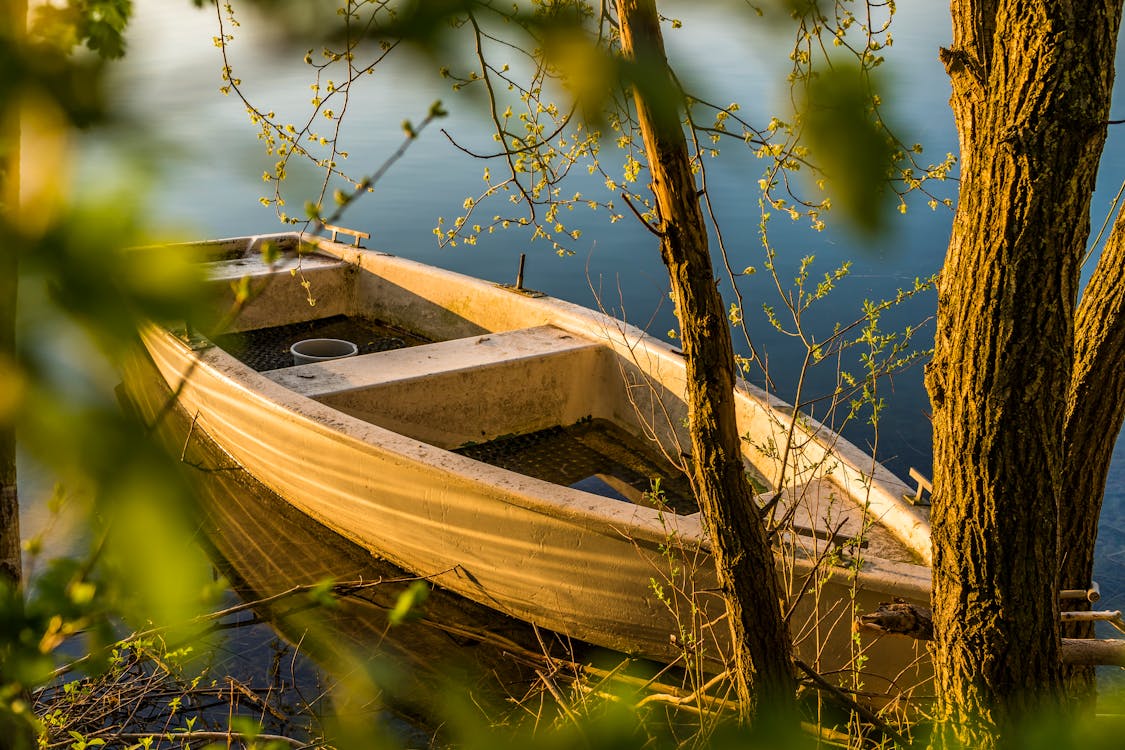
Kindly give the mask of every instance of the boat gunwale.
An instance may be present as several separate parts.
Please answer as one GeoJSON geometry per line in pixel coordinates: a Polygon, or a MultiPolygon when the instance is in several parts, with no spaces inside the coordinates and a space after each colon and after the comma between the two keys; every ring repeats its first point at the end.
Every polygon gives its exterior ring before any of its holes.
{"type": "MultiPolygon", "coordinates": [[[[932,564],[931,530],[929,522],[918,509],[904,499],[912,489],[877,460],[828,426],[807,415],[795,416],[794,406],[739,376],[735,383],[735,393],[775,422],[781,431],[794,429],[825,453],[817,463],[832,459],[838,462],[843,476],[832,476],[831,481],[862,510],[884,526],[928,566],[932,564]]],[[[300,235],[302,239],[327,254],[338,257],[376,275],[375,269],[364,266],[367,257],[372,265],[383,263],[397,265],[423,275],[490,294],[512,294],[525,310],[544,310],[537,320],[605,344],[619,356],[631,360],[641,371],[650,372],[665,366],[679,370],[684,369],[684,356],[681,351],[636,326],[601,312],[550,296],[524,297],[508,287],[377,250],[354,247],[313,235],[300,235]]]]}
{"type": "MultiPolygon", "coordinates": [[[[195,351],[170,331],[157,327],[181,348],[185,362],[195,358],[218,378],[236,384],[243,393],[300,419],[326,435],[347,440],[421,469],[445,471],[462,482],[485,489],[500,501],[575,522],[595,521],[594,530],[607,535],[620,535],[654,544],[666,543],[671,533],[709,550],[709,544],[699,514],[682,515],[617,500],[555,484],[470,459],[347,414],[291,390],[258,373],[216,345],[195,351]]],[[[547,296],[521,300],[545,311],[544,322],[603,344],[620,357],[625,348],[639,365],[638,355],[655,358],[682,370],[683,353],[632,325],[602,313],[547,296]]],[[[188,248],[244,244],[247,255],[266,240],[291,240],[316,248],[317,254],[362,267],[365,257],[376,258],[495,295],[502,286],[379,251],[346,245],[303,233],[287,232],[180,244],[188,248]]],[[[797,427],[853,472],[858,473],[869,491],[881,485],[893,499],[895,486],[909,489],[891,472],[830,428],[808,417],[797,427]],[[855,455],[876,467],[873,475],[856,466],[855,455]],[[823,446],[821,431],[831,437],[831,446],[823,446]]],[[[792,405],[740,378],[735,390],[771,416],[784,429],[794,417],[792,405]]],[[[911,544],[927,564],[918,565],[865,554],[864,573],[913,578],[929,580],[928,556],[911,544]]],[[[928,529],[928,523],[908,510],[912,520],[928,529]]],[[[850,489],[839,487],[857,501],[850,489]]],[[[212,263],[227,263],[234,257],[212,263]]]]}
{"type": "MultiPolygon", "coordinates": [[[[710,554],[710,544],[699,513],[682,515],[610,498],[553,483],[462,456],[349,415],[269,380],[214,344],[196,352],[166,328],[154,327],[154,332],[171,340],[173,345],[197,356],[198,367],[211,371],[210,375],[237,387],[242,394],[311,427],[332,440],[344,440],[365,453],[377,454],[379,458],[413,465],[417,470],[442,472],[490,499],[580,526],[584,531],[657,549],[676,539],[688,548],[696,547],[710,554]],[[232,369],[247,379],[243,382],[227,375],[232,369]],[[348,426],[358,428],[359,434],[343,429],[348,426]],[[267,391],[278,391],[276,401],[267,391]],[[432,455],[440,461],[427,460],[432,455]]],[[[857,575],[890,595],[915,596],[929,593],[930,567],[923,565],[892,560],[865,553],[860,568],[831,565],[825,566],[826,580],[847,583],[857,575]]],[[[817,564],[790,544],[789,550],[796,553],[795,564],[802,574],[817,564]]],[[[338,527],[329,519],[299,503],[300,508],[330,528],[338,527]]],[[[397,559],[392,550],[382,547],[372,551],[393,561],[397,559]]],[[[265,478],[258,478],[282,497],[286,497],[285,487],[275,487],[265,478]]],[[[370,540],[341,531],[344,535],[370,548],[370,540]]],[[[206,431],[206,421],[200,417],[200,427],[206,431]]],[[[440,571],[418,572],[428,577],[440,571]]]]}

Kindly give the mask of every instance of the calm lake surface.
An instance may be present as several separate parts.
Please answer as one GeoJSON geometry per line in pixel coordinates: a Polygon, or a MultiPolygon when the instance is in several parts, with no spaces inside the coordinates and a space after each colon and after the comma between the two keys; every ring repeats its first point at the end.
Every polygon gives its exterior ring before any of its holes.
{"type": "MultiPolygon", "coordinates": [[[[140,124],[148,140],[128,143],[129,149],[154,175],[143,196],[152,216],[179,237],[195,239],[281,230],[272,211],[258,204],[268,187],[260,177],[271,165],[238,99],[219,94],[222,61],[211,40],[217,33],[214,9],[197,10],[187,2],[140,0],[127,56],[113,74],[111,95],[121,116],[140,124]]],[[[440,215],[452,222],[466,197],[481,193],[483,166],[454,148],[436,129],[430,129],[370,194],[348,211],[341,223],[373,233],[370,246],[495,281],[513,281],[519,252],[528,253],[527,285],[587,306],[597,302],[660,336],[675,326],[654,238],[630,219],[611,225],[604,211],[571,220],[583,232],[577,255],[561,259],[546,245],[511,230],[486,237],[473,247],[437,248],[432,231],[440,215]]],[[[857,319],[863,299],[883,299],[935,272],[943,261],[952,213],[914,200],[905,216],[892,215],[887,232],[863,239],[836,225],[819,234],[779,217],[770,226],[784,281],[792,277],[801,256],[815,254],[814,279],[850,259],[852,274],[814,312],[813,328],[826,332],[834,322],[857,319]]],[[[685,2],[665,12],[683,17],[684,29],[668,36],[670,58],[685,80],[717,102],[739,101],[751,122],[764,123],[772,112],[785,116],[782,84],[787,51],[776,40],[786,35],[775,29],[753,29],[719,14],[692,10],[685,2]]],[[[452,115],[441,123],[467,145],[488,151],[489,142],[478,103],[454,93],[436,76],[437,62],[405,55],[378,72],[352,100],[344,135],[353,173],[370,173],[400,144],[402,119],[421,120],[433,99],[441,98],[452,115]]],[[[945,3],[901,3],[886,67],[891,87],[886,98],[906,141],[925,145],[923,160],[937,162],[956,147],[947,80],[936,55],[951,33],[945,3]]],[[[233,44],[235,73],[257,103],[297,122],[307,116],[310,77],[301,59],[313,42],[291,44],[263,30],[261,22],[245,10],[233,44]]],[[[762,266],[756,186],[763,164],[729,144],[708,178],[735,267],[762,266]]],[[[878,433],[878,458],[903,477],[911,465],[929,473],[931,443],[921,368],[916,366],[879,386],[887,402],[878,433]]],[[[1125,604],[1125,453],[1119,440],[1101,525],[1098,577],[1109,608],[1125,604]]],[[[777,293],[763,272],[742,287],[755,343],[766,351],[777,393],[790,399],[804,351],[769,329],[759,306],[777,303],[777,293]]],[[[1092,212],[1097,231],[1125,174],[1125,143],[1119,130],[1111,133],[1092,212]]],[[[935,299],[930,293],[889,315],[884,329],[920,322],[932,315],[935,299]]],[[[319,176],[296,168],[288,192],[293,213],[318,190],[319,176]]],[[[104,180],[112,160],[98,142],[90,144],[84,169],[104,180]]],[[[855,442],[870,446],[874,437],[864,425],[853,424],[844,433],[855,442]]],[[[596,181],[581,181],[575,189],[595,198],[612,199],[596,181]]],[[[811,378],[813,387],[826,388],[836,381],[831,365],[811,378]]],[[[927,347],[933,330],[925,327],[916,345],[927,347]]],[[[954,197],[955,184],[946,183],[941,197],[954,197]]],[[[91,177],[82,183],[93,190],[99,183],[91,177]]]]}

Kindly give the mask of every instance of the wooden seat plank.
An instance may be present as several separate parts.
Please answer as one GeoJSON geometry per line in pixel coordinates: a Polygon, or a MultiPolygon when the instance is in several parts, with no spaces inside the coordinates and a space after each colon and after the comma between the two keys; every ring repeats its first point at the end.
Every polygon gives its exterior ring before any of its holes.
{"type": "Polygon", "coordinates": [[[552,326],[542,326],[499,333],[492,333],[430,344],[290,367],[261,373],[273,381],[305,396],[316,398],[398,382],[527,359],[574,352],[597,346],[594,342],[552,326]]]}

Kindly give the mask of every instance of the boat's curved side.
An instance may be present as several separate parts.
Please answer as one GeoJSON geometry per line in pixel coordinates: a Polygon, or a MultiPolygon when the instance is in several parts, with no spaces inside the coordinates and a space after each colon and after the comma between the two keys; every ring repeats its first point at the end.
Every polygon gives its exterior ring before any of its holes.
{"type": "MultiPolygon", "coordinates": [[[[252,474],[299,509],[381,557],[467,597],[524,620],[612,649],[663,659],[675,657],[687,634],[722,611],[698,516],[678,516],[547,483],[470,460],[350,416],[284,388],[213,346],[196,350],[163,328],[152,326],[142,333],[145,346],[164,377],[198,425],[252,474]],[[692,618],[691,604],[675,592],[703,592],[704,609],[692,618]],[[653,583],[665,582],[660,596],[653,583]]],[[[622,366],[668,390],[682,383],[683,364],[673,350],[619,323],[557,300],[529,299],[459,275],[384,256],[333,246],[331,250],[373,272],[366,284],[423,284],[427,313],[457,315],[468,334],[550,323],[597,339],[621,355],[622,366]]],[[[853,605],[865,609],[898,597],[918,602],[929,600],[928,568],[872,560],[859,569],[830,568],[818,586],[803,586],[813,567],[804,556],[778,558],[789,591],[807,590],[790,619],[801,657],[825,670],[846,668],[856,653],[850,630],[853,605]]],[[[865,652],[870,688],[909,685],[926,674],[911,643],[884,639],[865,652]]],[[[891,494],[898,489],[868,471],[862,486],[891,494]]],[[[768,412],[765,396],[743,387],[740,399],[768,412]]],[[[714,633],[702,631],[697,635],[722,650],[728,640],[720,625],[714,633]]],[[[786,424],[783,415],[767,414],[771,425],[786,424]]],[[[362,294],[378,297],[379,289],[366,289],[362,294]]]]}
{"type": "MultiPolygon", "coordinates": [[[[624,371],[621,376],[673,395],[665,400],[636,387],[627,408],[655,415],[650,428],[677,456],[685,440],[681,433],[687,416],[682,397],[687,388],[682,353],[636,327],[590,309],[549,297],[527,297],[487,282],[387,254],[356,249],[320,240],[318,246],[370,272],[362,275],[359,295],[375,298],[387,296],[387,289],[415,291],[420,302],[412,307],[379,310],[388,319],[406,325],[432,317],[435,330],[462,329],[462,335],[550,324],[600,341],[615,352],[624,371]]],[[[827,477],[841,492],[902,541],[926,565],[932,564],[930,525],[922,512],[904,499],[912,490],[873,458],[828,427],[808,417],[795,421],[792,406],[742,379],[738,382],[736,397],[740,430],[746,438],[746,458],[774,485],[800,486],[814,476],[827,477]],[[800,448],[788,453],[783,469],[776,456],[760,449],[764,445],[783,446],[788,442],[800,448]]],[[[626,421],[637,419],[633,413],[616,415],[626,421]]]]}

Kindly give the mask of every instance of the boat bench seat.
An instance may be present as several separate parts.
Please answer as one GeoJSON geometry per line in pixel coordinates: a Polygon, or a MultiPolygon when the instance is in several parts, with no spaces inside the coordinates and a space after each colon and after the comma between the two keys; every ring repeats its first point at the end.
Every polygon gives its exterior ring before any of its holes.
{"type": "Polygon", "coordinates": [[[286,257],[270,265],[257,255],[207,264],[208,286],[212,300],[210,315],[194,321],[200,330],[211,330],[220,324],[227,333],[247,331],[305,322],[315,318],[347,314],[354,295],[355,265],[339,259],[310,254],[298,258],[286,257]],[[246,279],[250,295],[249,302],[244,306],[235,298],[242,279],[246,279]],[[225,320],[233,308],[240,312],[232,322],[225,320]],[[306,302],[310,295],[319,301],[315,307],[306,302]]]}
{"type": "Polygon", "coordinates": [[[465,338],[290,367],[263,372],[264,376],[304,396],[320,399],[338,394],[424,378],[432,379],[437,375],[454,375],[459,372],[595,349],[598,345],[590,340],[549,325],[498,333],[491,333],[465,338]]]}

